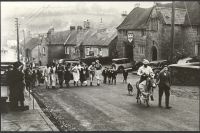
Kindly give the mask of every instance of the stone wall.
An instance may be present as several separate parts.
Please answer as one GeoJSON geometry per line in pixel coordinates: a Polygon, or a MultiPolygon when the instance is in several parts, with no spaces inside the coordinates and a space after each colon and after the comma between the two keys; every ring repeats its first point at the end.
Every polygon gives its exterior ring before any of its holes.
{"type": "Polygon", "coordinates": [[[200,81],[199,83],[200,75],[200,63],[195,63],[192,65],[183,65],[185,66],[171,65],[170,68],[171,76],[172,80],[172,84],[175,85],[185,85],[189,86],[192,85],[196,86],[200,86],[200,81]]]}
{"type": "MultiPolygon", "coordinates": [[[[146,37],[142,35],[142,31],[140,30],[131,30],[132,33],[133,31],[134,37],[133,44],[136,46],[133,49],[133,57],[135,61],[140,61],[144,59],[145,58],[145,54],[140,54],[139,51],[139,46],[146,46],[146,37]]],[[[126,53],[125,46],[127,42],[128,44],[127,34],[118,32],[118,39],[117,43],[116,48],[118,52],[118,56],[119,58],[126,57],[126,53]]]]}
{"type": "Polygon", "coordinates": [[[194,28],[189,27],[185,27],[184,30],[183,34],[183,38],[184,42],[183,47],[185,50],[186,54],[191,56],[195,56],[195,44],[197,40],[197,27],[192,27],[194,28]]]}
{"type": "Polygon", "coordinates": [[[48,64],[48,44],[46,40],[47,39],[43,39],[40,47],[41,55],[40,57],[41,61],[41,62],[43,66],[48,64]],[[44,54],[43,52],[43,47],[45,50],[44,54]]]}

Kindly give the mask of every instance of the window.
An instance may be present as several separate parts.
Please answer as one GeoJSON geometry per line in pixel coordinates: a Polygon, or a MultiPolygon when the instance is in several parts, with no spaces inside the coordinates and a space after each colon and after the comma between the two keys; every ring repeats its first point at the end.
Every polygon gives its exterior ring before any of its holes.
{"type": "Polygon", "coordinates": [[[103,57],[108,56],[109,56],[108,53],[108,48],[102,48],[102,55],[103,57]]]}
{"type": "Polygon", "coordinates": [[[158,29],[158,22],[156,18],[152,18],[151,21],[151,30],[157,31],[158,29]]]}
{"type": "Polygon", "coordinates": [[[197,27],[197,35],[200,35],[200,27],[197,27]]]}
{"type": "Polygon", "coordinates": [[[45,47],[43,47],[42,52],[43,56],[45,56],[45,47]]]}
{"type": "Polygon", "coordinates": [[[141,31],[141,36],[146,36],[146,31],[144,30],[141,31]]]}
{"type": "Polygon", "coordinates": [[[195,47],[195,54],[196,56],[200,56],[200,44],[196,44],[195,47]]]}
{"type": "Polygon", "coordinates": [[[85,49],[85,53],[88,57],[89,55],[90,47],[86,47],[85,49]]]}
{"type": "Polygon", "coordinates": [[[145,46],[139,46],[139,54],[145,54],[145,46]]]}
{"type": "Polygon", "coordinates": [[[65,49],[65,54],[69,54],[69,47],[66,46],[65,49]]]}

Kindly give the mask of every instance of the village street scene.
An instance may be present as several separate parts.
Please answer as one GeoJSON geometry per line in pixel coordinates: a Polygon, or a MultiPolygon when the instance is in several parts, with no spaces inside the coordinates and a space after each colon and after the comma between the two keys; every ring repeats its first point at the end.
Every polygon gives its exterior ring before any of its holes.
{"type": "Polygon", "coordinates": [[[1,2],[1,131],[121,131],[199,131],[199,115],[200,57],[200,1],[164,1],[160,2],[152,1],[112,1],[102,1],[56,2],[44,1],[42,2],[1,2]]]}

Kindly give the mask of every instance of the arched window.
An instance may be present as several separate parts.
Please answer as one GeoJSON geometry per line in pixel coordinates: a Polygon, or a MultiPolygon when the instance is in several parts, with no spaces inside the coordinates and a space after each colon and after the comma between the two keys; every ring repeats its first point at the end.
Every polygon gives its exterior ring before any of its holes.
{"type": "Polygon", "coordinates": [[[45,55],[45,47],[43,47],[42,52],[43,55],[45,55]]]}

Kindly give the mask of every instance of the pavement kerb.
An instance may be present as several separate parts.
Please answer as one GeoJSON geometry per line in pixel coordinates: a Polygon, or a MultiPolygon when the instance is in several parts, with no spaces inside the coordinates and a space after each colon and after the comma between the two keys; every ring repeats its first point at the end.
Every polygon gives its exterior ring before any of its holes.
{"type": "MultiPolygon", "coordinates": [[[[53,131],[59,131],[56,127],[49,119],[44,113],[40,107],[35,99],[32,95],[31,93],[30,96],[31,101],[34,100],[34,109],[37,109],[40,114],[40,116],[44,119],[47,124],[52,130],[53,131]]],[[[25,90],[25,94],[26,92],[29,96],[28,91],[26,91],[25,90]]],[[[31,106],[30,108],[32,108],[31,106]]]]}

